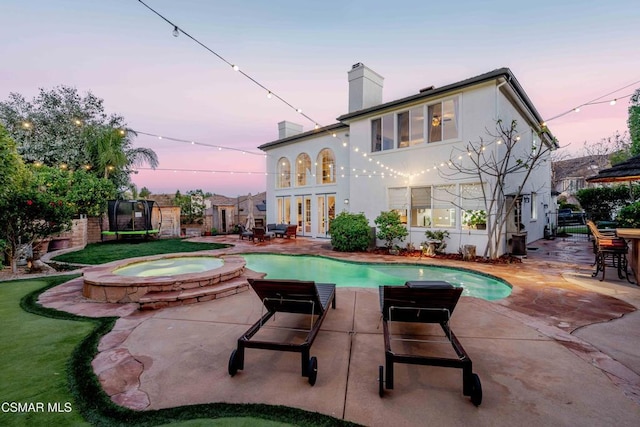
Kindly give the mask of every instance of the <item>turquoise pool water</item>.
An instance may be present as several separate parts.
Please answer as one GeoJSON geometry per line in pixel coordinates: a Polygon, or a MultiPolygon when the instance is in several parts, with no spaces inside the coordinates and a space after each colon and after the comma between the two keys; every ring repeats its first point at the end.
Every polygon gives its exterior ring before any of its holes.
{"type": "Polygon", "coordinates": [[[213,257],[176,257],[172,258],[166,258],[150,261],[143,261],[131,264],[114,270],[113,273],[118,275],[140,277],[167,276],[179,275],[189,273],[197,273],[215,269],[221,267],[224,263],[221,259],[213,257]]]}
{"type": "Polygon", "coordinates": [[[377,264],[345,262],[327,258],[314,256],[303,256],[268,254],[242,254],[246,262],[246,267],[257,272],[266,273],[266,278],[292,279],[334,283],[339,287],[359,287],[376,288],[381,285],[401,285],[410,280],[429,280],[446,281],[455,286],[460,286],[464,288],[463,295],[472,296],[488,300],[495,300],[504,298],[510,295],[511,287],[503,281],[467,270],[443,267],[399,264],[377,264]]]}

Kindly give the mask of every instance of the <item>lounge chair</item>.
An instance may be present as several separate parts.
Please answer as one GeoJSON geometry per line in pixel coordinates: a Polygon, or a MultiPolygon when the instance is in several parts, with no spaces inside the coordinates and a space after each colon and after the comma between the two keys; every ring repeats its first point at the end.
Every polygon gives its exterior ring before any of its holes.
{"type": "Polygon", "coordinates": [[[314,385],[317,377],[317,357],[310,357],[310,348],[328,311],[329,303],[335,310],[335,284],[316,283],[311,281],[255,279],[248,279],[249,283],[263,303],[266,313],[237,340],[237,349],[232,351],[228,366],[228,372],[232,377],[240,370],[244,369],[245,348],[254,348],[301,353],[301,364],[302,376],[308,378],[309,384],[314,385]],[[276,312],[294,313],[310,315],[310,328],[305,339],[300,343],[251,340],[276,312]]]}
{"type": "MultiPolygon", "coordinates": [[[[379,396],[383,397],[385,389],[394,389],[394,363],[401,363],[417,365],[426,365],[455,368],[463,369],[463,395],[470,396],[472,404],[479,406],[482,400],[482,392],[481,383],[478,375],[472,372],[472,362],[469,357],[449,326],[449,320],[462,292],[462,288],[457,288],[446,282],[422,281],[407,282],[404,286],[383,286],[379,288],[384,333],[386,373],[384,366],[379,366],[379,396]],[[390,332],[390,322],[421,323],[439,323],[446,337],[442,342],[451,344],[458,358],[450,358],[434,357],[399,353],[392,349],[392,341],[403,341],[421,342],[415,339],[408,340],[406,333],[402,338],[397,337],[393,338],[390,332]]],[[[400,323],[395,328],[401,329],[404,324],[400,323]]],[[[415,332],[415,327],[410,329],[415,332]]]]}

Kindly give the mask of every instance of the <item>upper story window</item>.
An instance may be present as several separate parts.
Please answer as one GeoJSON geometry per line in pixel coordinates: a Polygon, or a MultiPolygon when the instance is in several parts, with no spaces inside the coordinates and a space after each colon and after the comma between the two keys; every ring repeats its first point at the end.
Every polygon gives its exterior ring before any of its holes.
{"type": "Polygon", "coordinates": [[[398,148],[406,147],[424,142],[424,107],[422,106],[397,114],[397,124],[398,130],[397,134],[398,148]]]}
{"type": "Polygon", "coordinates": [[[317,172],[316,170],[317,182],[319,184],[328,184],[335,183],[335,167],[335,157],[333,152],[330,148],[325,148],[318,153],[317,164],[317,172]]]}
{"type": "Polygon", "coordinates": [[[308,154],[302,153],[297,156],[296,162],[296,186],[305,186],[309,184],[309,179],[307,178],[311,176],[311,160],[308,154]]]}
{"type": "Polygon", "coordinates": [[[371,152],[378,152],[398,148],[402,148],[416,145],[426,142],[436,142],[459,138],[459,98],[453,98],[426,106],[420,106],[394,114],[387,114],[371,121],[371,152]]]}
{"type": "Polygon", "coordinates": [[[291,168],[290,163],[288,159],[283,157],[278,160],[277,173],[276,188],[289,188],[291,185],[291,168]]]}
{"type": "Polygon", "coordinates": [[[394,114],[388,114],[380,118],[372,120],[371,125],[371,151],[376,152],[384,150],[389,150],[394,148],[394,114]]]}
{"type": "Polygon", "coordinates": [[[428,106],[428,142],[435,142],[457,138],[458,136],[458,99],[454,98],[446,101],[428,106]]]}

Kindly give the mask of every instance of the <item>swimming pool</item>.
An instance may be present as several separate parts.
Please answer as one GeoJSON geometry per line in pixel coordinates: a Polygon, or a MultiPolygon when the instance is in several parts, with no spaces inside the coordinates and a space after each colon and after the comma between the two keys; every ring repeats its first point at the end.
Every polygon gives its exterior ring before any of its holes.
{"type": "Polygon", "coordinates": [[[240,254],[246,260],[246,267],[254,271],[265,273],[267,278],[292,279],[334,283],[339,287],[364,287],[373,288],[382,285],[403,285],[406,281],[415,280],[431,280],[446,281],[455,286],[460,286],[464,288],[463,295],[472,296],[488,300],[497,300],[509,296],[511,292],[511,286],[499,279],[468,270],[435,266],[399,264],[365,263],[346,262],[318,256],[309,256],[266,254],[240,254]]]}

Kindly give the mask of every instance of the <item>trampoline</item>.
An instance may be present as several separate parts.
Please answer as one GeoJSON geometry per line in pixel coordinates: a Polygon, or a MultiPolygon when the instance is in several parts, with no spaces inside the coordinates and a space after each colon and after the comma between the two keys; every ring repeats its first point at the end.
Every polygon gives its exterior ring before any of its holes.
{"type": "Polygon", "coordinates": [[[116,238],[144,238],[155,237],[159,235],[161,224],[161,211],[154,201],[148,200],[110,200],[108,203],[108,212],[109,229],[102,231],[103,238],[106,236],[115,236],[116,238]],[[156,213],[154,216],[154,209],[156,213]]]}

